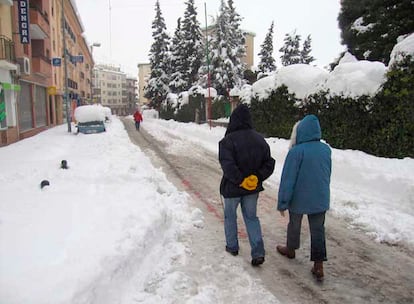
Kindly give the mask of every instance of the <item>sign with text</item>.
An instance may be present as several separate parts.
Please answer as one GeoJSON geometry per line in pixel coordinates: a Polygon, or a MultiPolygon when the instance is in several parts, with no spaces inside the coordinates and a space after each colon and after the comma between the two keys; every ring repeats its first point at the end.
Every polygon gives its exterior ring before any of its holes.
{"type": "Polygon", "coordinates": [[[19,26],[20,42],[23,44],[29,44],[30,42],[30,28],[29,13],[30,15],[29,9],[29,5],[28,0],[18,0],[18,16],[19,26]]]}

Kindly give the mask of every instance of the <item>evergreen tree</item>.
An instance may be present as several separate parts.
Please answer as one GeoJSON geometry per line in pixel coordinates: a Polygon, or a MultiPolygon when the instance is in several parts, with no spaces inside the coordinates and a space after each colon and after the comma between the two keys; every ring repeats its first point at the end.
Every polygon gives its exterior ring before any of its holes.
{"type": "Polygon", "coordinates": [[[230,53],[230,59],[233,63],[234,67],[234,77],[232,81],[234,87],[241,87],[243,79],[243,75],[246,68],[246,65],[243,63],[242,58],[246,57],[245,40],[244,34],[241,28],[240,29],[242,19],[240,15],[237,13],[232,0],[228,0],[229,19],[230,29],[230,36],[229,34],[231,48],[234,51],[230,53]]]}
{"type": "Polygon", "coordinates": [[[184,90],[189,90],[197,82],[199,69],[202,63],[204,54],[204,49],[202,39],[202,34],[200,24],[197,19],[197,12],[195,7],[194,0],[187,0],[186,5],[186,9],[184,14],[184,18],[182,22],[182,38],[183,58],[182,56],[183,70],[184,90]]]}
{"type": "Polygon", "coordinates": [[[414,8],[414,1],[410,0],[341,0],[341,10],[338,17],[339,26],[341,30],[342,43],[346,45],[349,51],[360,60],[364,59],[383,62],[384,64],[388,64],[390,58],[389,57],[393,47],[397,42],[397,37],[414,32],[414,20],[413,16],[414,8]]]}
{"type": "Polygon", "coordinates": [[[150,77],[147,85],[144,90],[145,97],[151,100],[151,104],[158,110],[169,92],[169,65],[170,61],[169,54],[169,37],[166,31],[166,25],[160,8],[159,1],[157,0],[155,7],[156,15],[152,25],[153,32],[152,34],[154,41],[151,47],[149,55],[150,59],[151,71],[150,77]]]}
{"type": "Polygon", "coordinates": [[[300,35],[296,34],[296,30],[291,34],[286,33],[284,40],[284,44],[282,48],[281,47],[279,51],[283,53],[281,57],[280,56],[281,60],[283,66],[286,66],[294,64],[301,63],[301,61],[300,42],[301,38],[300,35]]]}
{"type": "Polygon", "coordinates": [[[230,2],[231,8],[226,5],[223,0],[222,0],[218,17],[217,18],[213,29],[210,55],[212,68],[211,73],[211,82],[213,87],[217,90],[218,94],[226,96],[228,91],[235,86],[241,86],[243,79],[244,66],[241,61],[242,56],[245,54],[243,35],[239,25],[240,18],[235,11],[231,0],[230,2]]]}
{"type": "Polygon", "coordinates": [[[315,59],[311,54],[310,56],[311,50],[312,52],[311,43],[311,37],[309,34],[304,42],[301,53],[301,63],[308,64],[314,61],[315,59]]]}
{"type": "Polygon", "coordinates": [[[276,70],[275,60],[273,57],[273,35],[274,23],[273,20],[264,41],[261,45],[261,49],[259,53],[260,61],[258,65],[258,70],[259,70],[261,74],[267,75],[272,72],[276,70]]]}
{"type": "Polygon", "coordinates": [[[187,72],[184,66],[184,59],[186,55],[183,41],[184,43],[181,27],[181,20],[180,17],[177,21],[177,27],[173,37],[170,52],[171,50],[171,66],[172,70],[171,79],[169,85],[171,92],[175,93],[179,93],[186,90],[187,85],[184,80],[184,76],[187,72]]]}

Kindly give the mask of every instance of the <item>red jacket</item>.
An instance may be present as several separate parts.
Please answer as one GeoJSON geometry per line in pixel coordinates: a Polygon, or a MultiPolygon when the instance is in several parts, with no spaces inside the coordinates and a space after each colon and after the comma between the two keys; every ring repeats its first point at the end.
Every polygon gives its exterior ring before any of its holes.
{"type": "Polygon", "coordinates": [[[143,118],[140,112],[138,111],[136,111],[133,116],[134,117],[134,121],[137,121],[135,122],[139,121],[139,122],[143,121],[143,118]]]}

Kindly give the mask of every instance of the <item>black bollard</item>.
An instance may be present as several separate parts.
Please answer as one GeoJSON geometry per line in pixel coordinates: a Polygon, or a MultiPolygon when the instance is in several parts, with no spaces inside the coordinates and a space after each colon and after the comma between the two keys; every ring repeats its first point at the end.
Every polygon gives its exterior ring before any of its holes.
{"type": "Polygon", "coordinates": [[[61,163],[61,169],[68,169],[67,162],[66,160],[62,160],[61,163]]]}
{"type": "Polygon", "coordinates": [[[49,186],[50,184],[48,180],[43,180],[40,185],[41,190],[42,189],[46,186],[49,186]]]}

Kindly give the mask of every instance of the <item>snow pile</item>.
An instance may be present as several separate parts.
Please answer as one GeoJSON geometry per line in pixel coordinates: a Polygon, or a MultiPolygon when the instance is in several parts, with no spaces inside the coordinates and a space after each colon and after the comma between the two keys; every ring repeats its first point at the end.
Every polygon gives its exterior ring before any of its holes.
{"type": "Polygon", "coordinates": [[[386,79],[386,67],[382,62],[359,61],[355,59],[356,58],[347,52],[334,70],[330,73],[318,67],[305,64],[295,64],[280,68],[274,73],[255,82],[252,87],[252,95],[261,100],[267,99],[275,89],[283,85],[287,86],[289,93],[295,94],[296,98],[303,99],[312,94],[322,91],[329,91],[330,96],[341,96],[354,98],[363,95],[373,96],[379,89],[386,79]]]}
{"type": "Polygon", "coordinates": [[[329,90],[331,96],[341,96],[354,98],[359,96],[366,95],[373,96],[385,81],[386,79],[386,66],[380,62],[373,62],[362,60],[364,61],[349,62],[339,63],[330,74],[325,84],[325,88],[329,90]]]}
{"type": "Polygon", "coordinates": [[[105,117],[106,111],[103,106],[93,105],[84,105],[76,108],[74,114],[76,121],[82,123],[94,121],[105,121],[105,117]]]}
{"type": "Polygon", "coordinates": [[[305,64],[294,64],[279,69],[274,76],[276,81],[276,88],[282,85],[286,85],[288,87],[289,93],[294,93],[298,99],[303,99],[307,97],[307,96],[315,93],[319,91],[321,86],[327,79],[329,75],[328,72],[318,67],[305,64]]]}
{"type": "Polygon", "coordinates": [[[414,33],[413,33],[409,35],[404,39],[398,42],[394,47],[391,53],[390,58],[389,66],[392,66],[402,60],[404,56],[408,55],[412,56],[414,61],[414,33]]]}
{"type": "MultiPolygon", "coordinates": [[[[131,143],[122,123],[115,118],[104,134],[93,134],[87,137],[81,137],[65,132],[64,126],[59,126],[17,143],[0,149],[1,170],[0,175],[0,191],[2,196],[0,203],[0,303],[121,303],[119,296],[124,294],[150,298],[156,296],[146,291],[146,285],[169,270],[173,260],[177,262],[184,257],[184,245],[177,239],[194,225],[202,226],[202,217],[188,207],[186,194],[177,190],[166,178],[160,169],[155,169],[140,149],[131,143]],[[69,169],[63,171],[59,167],[62,158],[68,161],[69,169]],[[42,179],[50,180],[50,186],[40,189],[39,184],[42,179]]],[[[122,303],[133,303],[125,299],[122,303]]]]}

